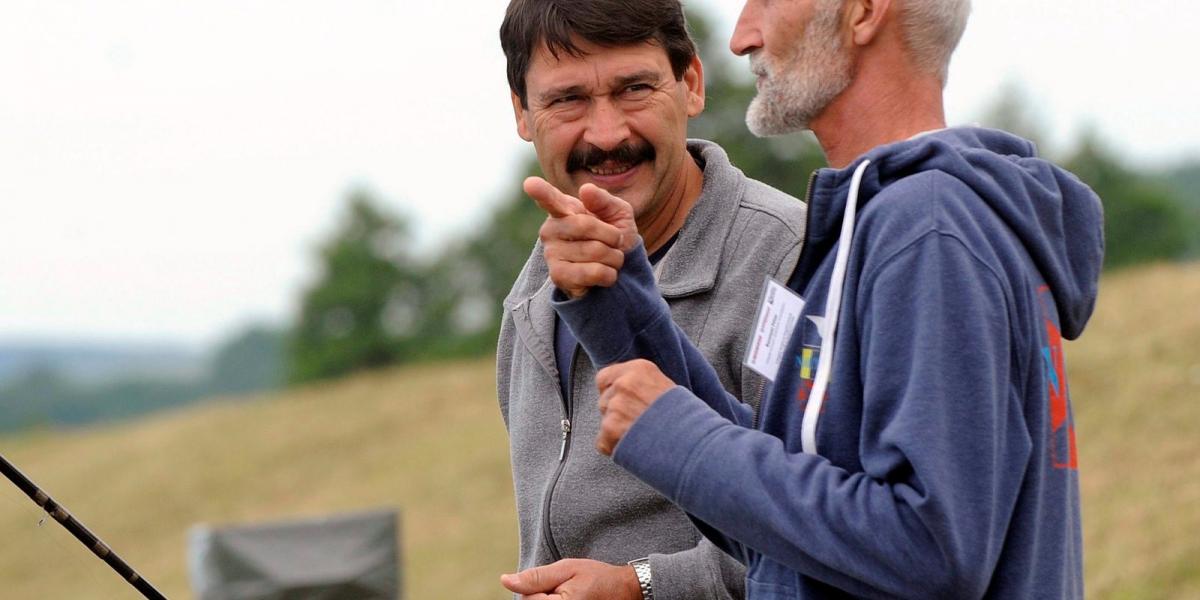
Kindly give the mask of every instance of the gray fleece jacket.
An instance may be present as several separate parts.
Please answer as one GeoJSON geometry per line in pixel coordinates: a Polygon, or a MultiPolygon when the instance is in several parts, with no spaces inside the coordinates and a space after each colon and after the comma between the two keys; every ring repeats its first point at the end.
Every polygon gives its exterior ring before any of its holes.
{"type": "MultiPolygon", "coordinates": [[[[593,366],[582,350],[574,355],[569,399],[562,397],[554,352],[555,315],[549,303],[553,289],[539,242],[505,300],[497,357],[497,384],[500,409],[508,430],[520,535],[520,569],[524,569],[566,558],[588,558],[615,564],[649,556],[656,600],[743,598],[744,567],[704,539],[683,511],[596,451],[594,444],[600,424],[593,366]]],[[[796,264],[805,230],[806,209],[803,202],[748,177],[731,165],[725,152],[712,142],[690,140],[687,147],[705,173],[702,192],[668,253],[658,265],[658,285],[675,321],[714,367],[724,388],[756,407],[766,382],[742,364],[759,297],[745,291],[760,289],[767,275],[786,282],[796,264]]]]}

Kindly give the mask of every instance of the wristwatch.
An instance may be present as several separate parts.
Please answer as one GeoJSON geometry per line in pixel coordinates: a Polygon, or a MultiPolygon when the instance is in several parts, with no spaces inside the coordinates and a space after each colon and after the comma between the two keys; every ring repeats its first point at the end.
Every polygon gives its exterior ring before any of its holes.
{"type": "Polygon", "coordinates": [[[653,600],[653,592],[651,566],[648,558],[640,558],[627,563],[634,568],[642,594],[643,600],[653,600]]]}

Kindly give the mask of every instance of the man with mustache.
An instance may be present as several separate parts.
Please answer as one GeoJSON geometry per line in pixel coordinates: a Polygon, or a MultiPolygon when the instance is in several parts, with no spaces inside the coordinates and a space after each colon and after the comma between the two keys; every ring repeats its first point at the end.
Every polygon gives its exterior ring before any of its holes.
{"type": "Polygon", "coordinates": [[[966,26],[969,0],[747,0],[731,41],[732,51],[749,57],[759,90],[747,113],[748,125],[760,136],[812,129],[832,166],[810,179],[806,244],[788,287],[804,299],[773,382],[757,414],[733,400],[659,300],[628,204],[600,188],[585,185],[574,198],[531,182],[526,189],[550,215],[542,240],[555,286],[554,307],[599,367],[600,451],[697,518],[709,539],[747,564],[747,598],[1083,598],[1078,457],[1061,340],[1079,337],[1094,307],[1103,257],[1103,215],[1098,197],[1074,176],[1037,157],[1032,144],[1005,132],[972,127],[946,128],[942,99],[950,58],[966,26]]]}
{"type": "MultiPolygon", "coordinates": [[[[555,193],[576,195],[584,184],[598,186],[626,198],[655,270],[656,286],[675,319],[713,365],[723,387],[742,401],[755,405],[764,388],[764,379],[741,365],[757,299],[745,290],[761,288],[767,276],[787,278],[799,253],[806,209],[798,200],[742,175],[717,144],[686,138],[688,120],[704,109],[704,74],[678,0],[512,0],[500,31],[519,136],[533,143],[545,179],[528,182],[555,193]]],[[[538,243],[505,301],[497,361],[499,405],[508,429],[520,534],[520,573],[501,578],[511,591],[536,599],[559,593],[574,599],[675,599],[743,597],[744,568],[706,541],[681,510],[599,454],[592,442],[600,429],[593,366],[579,349],[571,330],[555,317],[550,305],[552,272],[538,243]]]]}

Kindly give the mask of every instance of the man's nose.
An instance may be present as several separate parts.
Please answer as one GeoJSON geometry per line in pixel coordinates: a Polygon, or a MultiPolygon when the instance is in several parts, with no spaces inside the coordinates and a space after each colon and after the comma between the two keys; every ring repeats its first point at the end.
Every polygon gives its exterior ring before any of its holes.
{"type": "Polygon", "coordinates": [[[730,40],[729,46],[732,53],[738,56],[743,56],[749,54],[762,47],[763,43],[761,32],[758,25],[759,16],[756,7],[752,6],[750,1],[747,1],[741,12],[730,40]]]}
{"type": "Polygon", "coordinates": [[[624,112],[607,96],[598,98],[593,102],[584,141],[603,150],[611,150],[629,139],[630,133],[624,112]]]}

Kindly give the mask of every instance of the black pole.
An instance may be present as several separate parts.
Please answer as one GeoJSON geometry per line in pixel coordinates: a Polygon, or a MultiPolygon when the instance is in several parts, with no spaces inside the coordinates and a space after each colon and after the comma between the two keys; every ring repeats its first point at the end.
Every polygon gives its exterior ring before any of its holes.
{"type": "Polygon", "coordinates": [[[89,530],[63,507],[57,503],[0,454],[0,471],[22,491],[56,520],[86,547],[106,563],[125,580],[150,600],[166,600],[164,596],[119,557],[116,553],[89,530]]]}

